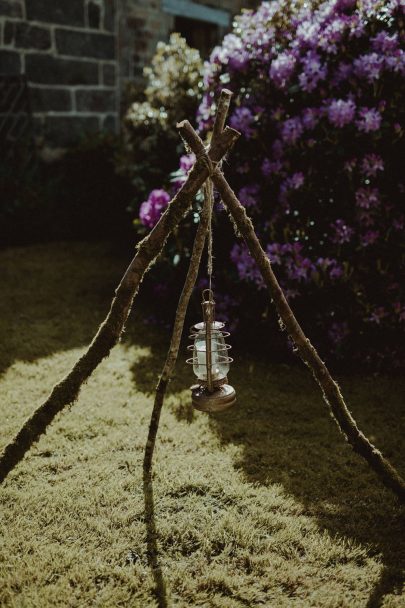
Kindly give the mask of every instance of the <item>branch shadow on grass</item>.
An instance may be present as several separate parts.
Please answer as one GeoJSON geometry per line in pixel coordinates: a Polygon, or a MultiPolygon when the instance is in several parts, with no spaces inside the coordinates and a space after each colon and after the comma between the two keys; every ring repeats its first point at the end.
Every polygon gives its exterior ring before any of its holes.
{"type": "Polygon", "coordinates": [[[147,554],[148,564],[151,570],[155,586],[154,594],[159,608],[168,608],[168,603],[167,596],[166,585],[159,559],[159,552],[157,544],[157,532],[155,515],[152,472],[144,469],[143,474],[143,486],[145,509],[146,539],[147,547],[147,554]]]}
{"type": "MultiPolygon", "coordinates": [[[[242,455],[234,466],[242,471],[248,481],[265,485],[280,484],[303,505],[304,513],[316,519],[320,529],[369,547],[371,555],[379,555],[383,566],[379,580],[370,593],[366,608],[379,608],[388,594],[400,593],[405,565],[405,541],[403,533],[404,511],[390,491],[386,490],[364,461],[355,454],[347,444],[327,412],[318,388],[304,369],[278,365],[270,366],[248,359],[235,365],[230,380],[235,377],[238,400],[236,407],[224,413],[210,416],[210,426],[224,445],[232,444],[242,446],[242,455]]],[[[404,431],[401,427],[405,382],[386,378],[351,378],[342,381],[343,393],[360,427],[377,447],[399,468],[404,431]]],[[[136,384],[152,391],[163,360],[151,356],[131,369],[136,384]]],[[[185,387],[190,380],[184,368],[179,365],[170,392],[175,392],[185,387]]],[[[174,415],[180,420],[192,423],[193,417],[186,414],[181,399],[178,406],[171,405],[174,415]]]]}

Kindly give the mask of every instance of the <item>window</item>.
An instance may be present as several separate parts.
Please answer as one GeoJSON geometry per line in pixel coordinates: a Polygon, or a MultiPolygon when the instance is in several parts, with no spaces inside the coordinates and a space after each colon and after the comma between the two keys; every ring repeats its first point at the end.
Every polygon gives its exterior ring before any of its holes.
{"type": "Polygon", "coordinates": [[[199,50],[201,55],[204,59],[208,57],[213,47],[219,42],[220,34],[220,28],[214,24],[179,16],[175,18],[174,31],[179,32],[186,40],[189,46],[199,50]]]}
{"type": "Polygon", "coordinates": [[[162,7],[165,12],[174,16],[174,30],[180,33],[186,40],[190,46],[198,49],[203,57],[207,58],[213,47],[217,44],[231,24],[231,15],[227,10],[213,8],[190,0],[162,0],[162,7]]]}

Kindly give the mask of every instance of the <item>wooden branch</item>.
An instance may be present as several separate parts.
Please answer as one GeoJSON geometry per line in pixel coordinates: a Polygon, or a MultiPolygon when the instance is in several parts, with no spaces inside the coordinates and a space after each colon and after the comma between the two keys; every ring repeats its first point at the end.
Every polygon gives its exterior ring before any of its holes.
{"type": "MultiPolygon", "coordinates": [[[[244,208],[237,198],[220,170],[216,169],[212,176],[212,180],[236,226],[258,266],[279,315],[295,345],[302,360],[310,369],[323,394],[324,400],[340,430],[355,452],[362,456],[379,477],[386,487],[390,488],[397,496],[401,502],[405,502],[405,481],[387,459],[375,447],[359,429],[345,402],[338,385],[333,379],[328,369],[309,340],[306,336],[294,315],[274,274],[268,257],[263,249],[255,232],[253,225],[244,208]]],[[[190,147],[197,154],[203,144],[196,132],[192,133],[187,127],[187,135],[190,147]]]]}
{"type": "MultiPolygon", "coordinates": [[[[169,204],[166,210],[152,231],[137,247],[137,252],[124,275],[116,291],[109,313],[99,328],[87,351],[83,354],[71,370],[53,389],[48,397],[25,422],[17,434],[4,449],[0,455],[0,484],[10,472],[45,431],[56,415],[68,405],[77,399],[81,386],[89,377],[102,360],[109,355],[111,349],[119,340],[136,294],[143,277],[162,250],[169,235],[178,224],[189,208],[194,197],[209,175],[210,168],[204,158],[197,160],[185,183],[169,204]]],[[[219,162],[237,138],[236,134],[223,131],[223,135],[210,150],[210,158],[213,163],[219,162]]]]}
{"type": "MultiPolygon", "coordinates": [[[[144,456],[144,480],[150,480],[153,456],[160,419],[162,409],[168,384],[172,376],[177,359],[183,330],[185,317],[190,299],[197,277],[212,211],[211,207],[212,189],[205,193],[204,205],[196,234],[189,266],[185,281],[176,312],[172,336],[166,360],[157,385],[144,456]]],[[[209,154],[219,140],[225,135],[231,146],[239,136],[239,132],[224,127],[232,93],[227,90],[223,90],[219,99],[215,122],[216,132],[211,143],[209,154]]],[[[183,121],[177,125],[181,135],[188,144],[192,143],[198,159],[200,155],[207,153],[200,139],[194,137],[195,132],[188,121],[183,121]]]]}
{"type": "Polygon", "coordinates": [[[222,89],[218,103],[218,108],[216,114],[212,135],[211,144],[213,144],[217,141],[219,136],[223,133],[227,116],[229,109],[230,104],[233,93],[227,89],[222,89]]]}
{"type": "Polygon", "coordinates": [[[149,427],[148,437],[145,449],[144,462],[144,470],[148,471],[151,469],[154,450],[161,412],[164,402],[167,386],[172,376],[177,359],[183,330],[185,317],[192,292],[196,282],[207,233],[209,218],[209,209],[210,201],[206,198],[194,242],[193,249],[187,274],[177,307],[171,340],[166,360],[163,367],[156,389],[154,404],[149,427]]]}

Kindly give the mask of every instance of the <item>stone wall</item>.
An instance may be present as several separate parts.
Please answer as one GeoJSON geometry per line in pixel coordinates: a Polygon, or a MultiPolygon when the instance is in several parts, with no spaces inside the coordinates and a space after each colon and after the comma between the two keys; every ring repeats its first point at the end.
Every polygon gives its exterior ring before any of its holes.
{"type": "Polygon", "coordinates": [[[75,141],[86,132],[93,132],[105,129],[116,130],[118,125],[119,90],[117,86],[118,78],[115,0],[0,0],[0,74],[10,75],[25,74],[28,80],[35,135],[53,146],[65,146],[75,141]]]}
{"type": "MultiPolygon", "coordinates": [[[[142,83],[143,67],[150,62],[159,40],[167,41],[172,31],[178,31],[187,37],[192,33],[207,51],[230,29],[233,16],[243,8],[258,4],[258,0],[30,0],[0,0],[0,75],[25,74],[28,82],[36,139],[52,147],[63,147],[78,140],[84,133],[105,130],[116,131],[119,127],[120,100],[127,81],[142,83]]],[[[0,114],[4,111],[1,103],[0,114]]]]}

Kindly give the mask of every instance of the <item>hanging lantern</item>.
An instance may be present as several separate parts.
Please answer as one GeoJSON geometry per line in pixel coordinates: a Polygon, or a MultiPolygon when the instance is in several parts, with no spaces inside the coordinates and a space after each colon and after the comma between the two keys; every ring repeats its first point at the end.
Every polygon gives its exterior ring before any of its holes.
{"type": "Polygon", "coordinates": [[[192,404],[196,409],[209,412],[222,411],[234,405],[236,398],[235,389],[228,384],[227,375],[230,368],[230,364],[233,360],[227,355],[231,346],[225,343],[225,338],[229,336],[229,332],[223,331],[224,323],[215,321],[215,304],[212,289],[205,289],[203,293],[202,309],[204,321],[192,326],[190,338],[195,342],[187,348],[194,354],[186,363],[192,364],[194,373],[198,379],[198,384],[192,386],[192,404]]]}

